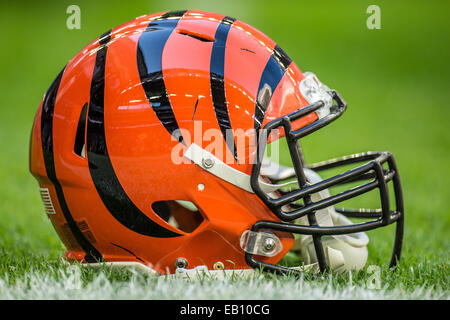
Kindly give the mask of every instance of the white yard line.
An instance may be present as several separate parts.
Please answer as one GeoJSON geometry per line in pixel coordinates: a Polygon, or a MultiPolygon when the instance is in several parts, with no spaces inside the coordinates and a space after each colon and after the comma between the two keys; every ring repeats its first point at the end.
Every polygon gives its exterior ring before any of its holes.
{"type": "Polygon", "coordinates": [[[245,280],[218,280],[188,281],[180,279],[152,278],[144,278],[138,274],[132,275],[129,281],[111,282],[102,272],[85,286],[82,286],[77,273],[70,274],[62,273],[58,280],[52,275],[41,273],[30,274],[10,285],[6,279],[0,279],[0,299],[190,299],[194,300],[219,299],[295,299],[426,299],[450,299],[450,295],[448,291],[441,289],[426,289],[419,287],[413,290],[400,288],[371,290],[364,287],[350,285],[344,288],[334,288],[331,283],[317,283],[312,281],[277,279],[268,280],[261,277],[245,280]]]}

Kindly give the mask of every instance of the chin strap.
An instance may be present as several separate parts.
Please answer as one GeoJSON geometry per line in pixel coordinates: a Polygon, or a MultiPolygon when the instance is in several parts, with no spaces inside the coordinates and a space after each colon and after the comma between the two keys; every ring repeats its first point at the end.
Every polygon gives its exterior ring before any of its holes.
{"type": "MultiPolygon", "coordinates": [[[[254,192],[251,186],[251,180],[250,176],[228,165],[212,154],[194,143],[192,143],[187,149],[184,154],[185,157],[206,171],[225,181],[251,193],[255,193],[254,192]]],[[[279,189],[296,183],[295,181],[291,181],[281,184],[272,184],[260,179],[259,182],[263,191],[269,193],[279,189]]]]}

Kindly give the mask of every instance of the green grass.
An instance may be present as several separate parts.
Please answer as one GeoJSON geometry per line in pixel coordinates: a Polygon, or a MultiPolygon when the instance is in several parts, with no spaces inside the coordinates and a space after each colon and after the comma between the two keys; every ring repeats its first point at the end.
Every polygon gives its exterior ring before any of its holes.
{"type": "MultiPolygon", "coordinates": [[[[65,23],[67,7],[72,1],[0,3],[0,26],[2,42],[0,53],[0,232],[0,298],[30,298],[39,296],[32,288],[52,281],[62,284],[60,289],[62,298],[94,297],[95,285],[102,283],[103,289],[126,288],[101,297],[127,297],[125,289],[132,284],[140,288],[151,285],[158,289],[153,295],[137,294],[129,297],[142,298],[208,298],[200,293],[212,286],[213,279],[193,285],[178,282],[150,279],[125,272],[117,273],[82,269],[81,276],[84,290],[64,292],[67,267],[59,261],[64,249],[45,214],[39,196],[36,182],[28,171],[28,141],[34,115],[44,92],[66,62],[89,42],[108,29],[143,14],[171,9],[189,8],[220,12],[240,19],[258,28],[277,41],[303,71],[314,71],[323,82],[339,91],[349,105],[348,111],[338,121],[306,138],[302,144],[308,162],[369,150],[389,150],[394,154],[401,174],[405,205],[405,234],[403,256],[399,266],[394,272],[386,267],[391,248],[391,228],[370,233],[370,264],[381,265],[382,290],[361,297],[374,298],[398,296],[402,298],[449,298],[450,169],[449,96],[450,65],[448,61],[450,26],[447,15],[450,3],[443,1],[377,1],[381,9],[381,30],[367,30],[365,9],[374,1],[353,1],[332,2],[289,1],[232,1],[214,3],[197,1],[168,1],[165,7],[161,1],[110,1],[106,2],[78,1],[82,16],[82,30],[68,30],[65,23]],[[167,286],[184,288],[171,293],[167,286]]],[[[298,278],[266,276],[249,282],[222,282],[222,298],[280,298],[279,291],[300,290],[298,278]],[[255,290],[238,291],[246,286],[255,290]],[[260,289],[269,292],[261,296],[260,289]]],[[[350,275],[335,275],[322,280],[300,282],[312,291],[322,289],[330,294],[323,297],[356,298],[362,292],[349,293],[349,288],[364,288],[369,275],[363,271],[350,275]]]]}

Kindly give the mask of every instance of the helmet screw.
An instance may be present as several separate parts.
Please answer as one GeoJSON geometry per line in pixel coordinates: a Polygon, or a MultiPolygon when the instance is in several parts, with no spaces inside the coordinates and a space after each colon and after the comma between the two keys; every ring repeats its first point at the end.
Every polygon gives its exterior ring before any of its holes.
{"type": "Polygon", "coordinates": [[[214,166],[214,159],[210,158],[203,158],[202,161],[202,166],[207,169],[208,169],[214,166]]]}
{"type": "Polygon", "coordinates": [[[180,257],[175,260],[174,264],[176,268],[186,268],[188,265],[188,263],[186,259],[181,257],[180,257]]]}
{"type": "Polygon", "coordinates": [[[263,243],[263,247],[264,251],[268,252],[273,251],[276,245],[275,240],[271,238],[265,238],[263,243]]]}
{"type": "Polygon", "coordinates": [[[224,270],[224,264],[222,262],[218,261],[219,262],[215,262],[213,266],[214,270],[224,270]]]}

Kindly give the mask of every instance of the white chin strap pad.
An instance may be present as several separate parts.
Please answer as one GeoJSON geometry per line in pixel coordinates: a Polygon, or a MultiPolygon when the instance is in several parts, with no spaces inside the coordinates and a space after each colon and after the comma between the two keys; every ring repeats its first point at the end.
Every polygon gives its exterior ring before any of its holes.
{"type": "MultiPolygon", "coordinates": [[[[351,243],[346,241],[348,236],[341,237],[337,236],[332,236],[328,237],[322,237],[322,243],[325,250],[325,255],[329,266],[333,271],[340,272],[351,270],[359,270],[363,268],[367,260],[368,253],[366,245],[359,246],[355,246],[353,240],[351,243]]],[[[305,265],[317,263],[317,259],[314,246],[313,241],[311,236],[306,236],[301,242],[301,249],[302,257],[305,263],[305,265]]]]}
{"type": "MultiPolygon", "coordinates": [[[[322,242],[324,249],[327,262],[329,266],[333,271],[340,272],[351,270],[359,270],[363,268],[367,260],[368,253],[367,246],[369,239],[365,232],[362,232],[345,235],[325,236],[322,237],[322,242]]],[[[330,226],[349,225],[353,223],[348,218],[341,214],[336,212],[333,206],[316,211],[316,215],[319,226],[330,226]]],[[[312,236],[308,235],[302,235],[296,241],[294,248],[300,248],[305,265],[313,264],[317,264],[317,259],[312,236]]],[[[316,183],[322,181],[321,177],[315,172],[309,169],[304,169],[307,179],[312,183],[316,183]]],[[[324,190],[312,195],[312,200],[316,201],[330,196],[328,190],[324,190]]],[[[299,222],[303,224],[308,224],[306,217],[302,217],[299,222]]]]}

